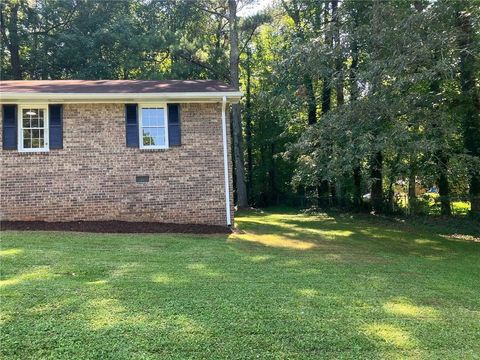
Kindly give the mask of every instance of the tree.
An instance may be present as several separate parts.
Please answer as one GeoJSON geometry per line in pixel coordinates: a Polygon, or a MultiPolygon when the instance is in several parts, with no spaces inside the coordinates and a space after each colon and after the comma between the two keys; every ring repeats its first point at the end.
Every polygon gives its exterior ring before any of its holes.
{"type": "Polygon", "coordinates": [[[459,64],[460,72],[461,98],[463,117],[463,133],[465,150],[477,167],[470,170],[470,178],[469,191],[471,202],[471,212],[475,215],[480,216],[480,120],[480,97],[478,88],[476,85],[477,80],[476,76],[476,72],[478,68],[478,63],[477,59],[480,52],[478,50],[478,39],[476,40],[468,5],[464,8],[457,13],[459,31],[458,40],[460,55],[460,60],[459,64]]]}
{"type": "MultiPolygon", "coordinates": [[[[233,104],[231,112],[232,116],[233,140],[233,144],[235,168],[235,174],[237,201],[238,207],[248,207],[248,199],[245,178],[245,172],[243,150],[243,140],[241,116],[240,104],[233,104]]],[[[239,89],[239,71],[240,51],[238,42],[239,38],[237,10],[237,0],[228,0],[229,12],[230,46],[230,82],[233,87],[239,89]]]]}
{"type": "Polygon", "coordinates": [[[20,40],[18,26],[21,1],[2,2],[0,6],[0,29],[3,42],[8,50],[10,59],[11,72],[13,79],[19,80],[22,79],[22,71],[20,55],[20,40]]]}
{"type": "Polygon", "coordinates": [[[264,13],[246,17],[239,16],[241,8],[252,0],[201,0],[197,1],[129,0],[120,1],[6,0],[0,3],[0,62],[3,79],[100,79],[219,79],[245,91],[245,103],[231,107],[235,185],[238,205],[313,204],[322,198],[339,199],[338,205],[379,211],[397,211],[405,205],[397,199],[409,195],[412,211],[436,212],[437,206],[428,207],[415,191],[417,185],[439,189],[439,213],[451,215],[451,197],[469,194],[472,214],[478,214],[480,206],[480,149],[479,38],[480,8],[472,1],[431,1],[283,0],[275,3],[264,13]],[[362,195],[371,192],[371,202],[364,201],[362,195]],[[244,109],[245,130],[242,125],[242,105],[244,109]]]}

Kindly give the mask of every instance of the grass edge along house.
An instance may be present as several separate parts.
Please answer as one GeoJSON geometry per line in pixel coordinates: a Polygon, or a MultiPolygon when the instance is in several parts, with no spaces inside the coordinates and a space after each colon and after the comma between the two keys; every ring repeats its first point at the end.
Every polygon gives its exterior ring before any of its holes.
{"type": "Polygon", "coordinates": [[[37,80],[33,81],[0,81],[2,148],[0,182],[1,219],[7,221],[104,221],[109,220],[224,225],[232,225],[233,215],[230,132],[226,111],[229,104],[238,102],[242,94],[238,90],[220,82],[211,80],[183,81],[179,80],[161,81],[119,80],[37,80]]]}

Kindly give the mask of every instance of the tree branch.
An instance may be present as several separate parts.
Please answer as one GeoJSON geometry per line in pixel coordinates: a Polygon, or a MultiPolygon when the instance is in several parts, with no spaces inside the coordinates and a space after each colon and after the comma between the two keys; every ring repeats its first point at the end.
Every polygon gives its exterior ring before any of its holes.
{"type": "Polygon", "coordinates": [[[258,28],[260,26],[255,26],[241,48],[239,54],[242,54],[250,41],[252,38],[255,32],[258,28]]]}
{"type": "Polygon", "coordinates": [[[228,20],[228,16],[227,16],[224,14],[218,12],[218,11],[206,8],[198,5],[194,1],[190,4],[194,7],[198,9],[206,12],[213,15],[223,18],[228,20]]]}
{"type": "Polygon", "coordinates": [[[226,74],[225,72],[219,72],[213,67],[205,63],[200,60],[195,58],[192,54],[184,54],[186,53],[180,51],[175,54],[176,55],[194,64],[212,72],[215,76],[220,77],[225,80],[228,80],[229,78],[226,74]]]}
{"type": "Polygon", "coordinates": [[[4,16],[3,11],[3,6],[2,9],[0,11],[0,31],[6,45],[8,49],[10,49],[10,45],[8,37],[6,33],[6,28],[4,16]]]}
{"type": "Polygon", "coordinates": [[[77,9],[78,3],[73,7],[73,8],[67,15],[65,20],[53,25],[46,29],[41,31],[37,31],[29,32],[29,34],[34,35],[48,35],[49,33],[57,28],[64,26],[70,23],[73,18],[73,16],[77,9]]]}

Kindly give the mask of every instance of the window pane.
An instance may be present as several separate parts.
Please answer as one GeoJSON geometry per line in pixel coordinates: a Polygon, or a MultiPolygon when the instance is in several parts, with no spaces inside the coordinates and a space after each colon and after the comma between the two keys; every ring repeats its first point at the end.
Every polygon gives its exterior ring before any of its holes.
{"type": "Polygon", "coordinates": [[[30,117],[27,115],[26,114],[23,118],[23,126],[24,128],[28,128],[31,127],[30,117]]]}
{"type": "Polygon", "coordinates": [[[142,111],[142,124],[144,127],[155,126],[164,126],[164,109],[162,108],[143,108],[142,111]]]}
{"type": "Polygon", "coordinates": [[[143,145],[146,146],[152,145],[152,136],[151,129],[145,128],[143,130],[143,145]]]}
{"type": "Polygon", "coordinates": [[[31,148],[40,148],[40,143],[39,138],[34,138],[31,140],[32,142],[31,148]]]}
{"type": "Polygon", "coordinates": [[[23,143],[23,147],[26,149],[28,149],[32,147],[31,144],[31,139],[29,138],[24,138],[23,143]]]}
{"type": "Polygon", "coordinates": [[[151,124],[152,113],[151,109],[142,109],[142,122],[143,126],[150,126],[151,124]]]}
{"type": "Polygon", "coordinates": [[[155,145],[162,146],[166,145],[165,144],[165,129],[163,128],[156,128],[157,132],[155,138],[155,145]]]}
{"type": "Polygon", "coordinates": [[[157,137],[158,139],[158,129],[156,128],[152,128],[150,129],[149,129],[152,136],[152,145],[158,146],[159,145],[158,142],[157,137]]]}
{"type": "Polygon", "coordinates": [[[35,138],[39,138],[40,136],[40,130],[36,129],[32,129],[34,130],[31,130],[32,137],[35,138]]]}
{"type": "Polygon", "coordinates": [[[22,116],[23,114],[23,118],[28,117],[33,115],[34,116],[38,115],[36,114],[38,113],[33,110],[35,109],[23,109],[22,116]]]}
{"type": "Polygon", "coordinates": [[[164,126],[164,110],[162,109],[155,109],[155,113],[153,118],[154,122],[152,125],[159,126],[164,126]]]}
{"type": "Polygon", "coordinates": [[[26,138],[30,138],[31,136],[31,130],[27,129],[24,129],[23,132],[23,136],[26,140],[26,138]]]}
{"type": "Polygon", "coordinates": [[[22,127],[25,128],[35,128],[39,127],[41,128],[45,126],[45,121],[44,123],[45,115],[45,110],[43,109],[34,109],[28,108],[30,109],[23,109],[22,112],[22,127]]]}
{"type": "Polygon", "coordinates": [[[144,128],[143,131],[144,145],[164,146],[165,144],[165,128],[144,128]]]}

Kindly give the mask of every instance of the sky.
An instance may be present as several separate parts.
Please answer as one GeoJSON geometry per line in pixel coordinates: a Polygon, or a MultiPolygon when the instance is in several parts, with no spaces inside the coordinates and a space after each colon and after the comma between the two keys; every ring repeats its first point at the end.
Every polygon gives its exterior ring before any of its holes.
{"type": "Polygon", "coordinates": [[[238,15],[242,17],[250,16],[262,11],[263,10],[273,3],[273,0],[255,0],[250,4],[245,6],[240,10],[238,11],[238,15]]]}

